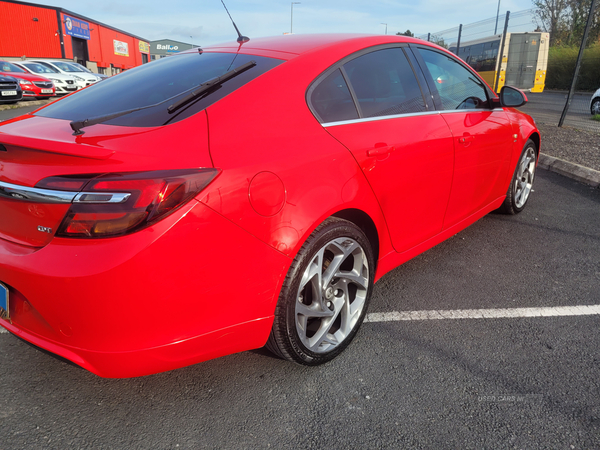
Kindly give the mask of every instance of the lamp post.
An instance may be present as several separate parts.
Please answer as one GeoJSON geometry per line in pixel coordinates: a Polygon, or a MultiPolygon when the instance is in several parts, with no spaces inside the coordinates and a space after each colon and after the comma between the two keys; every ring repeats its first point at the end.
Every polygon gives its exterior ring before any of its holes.
{"type": "Polygon", "coordinates": [[[385,25],[385,35],[387,35],[387,28],[388,24],[386,23],[382,23],[380,24],[385,25]]]}
{"type": "Polygon", "coordinates": [[[500,4],[501,0],[498,0],[498,4],[497,13],[496,21],[494,35],[497,33],[497,29],[499,14],[500,4]]]}
{"type": "Polygon", "coordinates": [[[290,34],[293,34],[293,8],[294,4],[301,4],[301,2],[291,2],[291,21],[290,30],[290,34]]]}

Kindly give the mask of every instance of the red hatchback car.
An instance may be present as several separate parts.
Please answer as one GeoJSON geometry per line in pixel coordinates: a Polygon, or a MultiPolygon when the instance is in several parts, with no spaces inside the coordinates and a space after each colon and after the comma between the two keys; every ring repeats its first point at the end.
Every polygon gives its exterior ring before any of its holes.
{"type": "Polygon", "coordinates": [[[331,360],[349,344],[365,317],[374,282],[392,269],[460,231],[494,209],[518,214],[530,195],[541,139],[532,118],[512,108],[527,101],[520,91],[506,87],[498,98],[472,69],[443,48],[405,36],[293,35],[195,49],[138,67],[20,117],[0,124],[0,324],[16,335],[106,378],[146,375],[265,345],[280,357],[310,366],[331,360]]]}
{"type": "Polygon", "coordinates": [[[34,97],[38,99],[43,99],[55,96],[55,87],[53,82],[49,79],[38,75],[32,74],[21,68],[7,61],[0,61],[0,73],[11,76],[18,79],[23,92],[23,97],[34,97]]]}

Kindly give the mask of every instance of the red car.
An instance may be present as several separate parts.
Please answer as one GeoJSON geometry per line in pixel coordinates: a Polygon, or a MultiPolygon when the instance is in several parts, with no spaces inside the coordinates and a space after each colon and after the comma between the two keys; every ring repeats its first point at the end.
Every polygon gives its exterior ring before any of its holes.
{"type": "Polygon", "coordinates": [[[0,324],[12,333],[104,377],[128,377],[150,374],[265,345],[280,357],[312,366],[332,359],[350,343],[365,317],[374,282],[387,272],[451,236],[497,208],[512,215],[524,209],[532,187],[541,138],[532,119],[513,108],[527,101],[522,92],[506,86],[498,98],[470,67],[444,49],[424,41],[399,36],[293,35],[195,49],[132,69],[0,126],[0,324]]]}
{"type": "Polygon", "coordinates": [[[55,96],[55,87],[53,82],[49,79],[38,75],[32,74],[14,64],[7,61],[0,61],[0,74],[8,75],[18,79],[23,92],[23,97],[34,97],[38,99],[43,99],[55,96]]]}

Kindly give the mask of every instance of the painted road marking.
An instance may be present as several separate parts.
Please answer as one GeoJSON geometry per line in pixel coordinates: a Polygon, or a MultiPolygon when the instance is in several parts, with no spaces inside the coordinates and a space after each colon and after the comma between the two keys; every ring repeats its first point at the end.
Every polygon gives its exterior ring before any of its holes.
{"type": "MultiPolygon", "coordinates": [[[[508,318],[543,317],[570,316],[595,315],[600,315],[600,305],[582,305],[579,306],[545,307],[541,308],[517,308],[493,309],[440,310],[407,311],[380,313],[371,313],[367,315],[364,321],[372,323],[377,322],[404,321],[432,320],[455,319],[485,319],[508,318]]],[[[0,334],[6,334],[9,332],[0,326],[0,334]]]]}
{"type": "Polygon", "coordinates": [[[582,305],[580,306],[546,307],[538,308],[517,308],[493,309],[440,310],[408,311],[377,313],[371,313],[366,315],[365,322],[379,322],[402,321],[455,319],[485,319],[508,318],[539,317],[566,316],[600,315],[600,305],[582,305]]]}

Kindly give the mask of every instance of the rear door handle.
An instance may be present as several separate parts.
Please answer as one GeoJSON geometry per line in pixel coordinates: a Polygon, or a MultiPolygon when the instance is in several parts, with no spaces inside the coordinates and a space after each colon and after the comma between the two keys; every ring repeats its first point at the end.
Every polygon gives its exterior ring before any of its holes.
{"type": "Polygon", "coordinates": [[[388,155],[389,154],[395,150],[395,146],[383,146],[379,147],[376,147],[367,151],[367,156],[371,157],[378,156],[388,155]]]}

